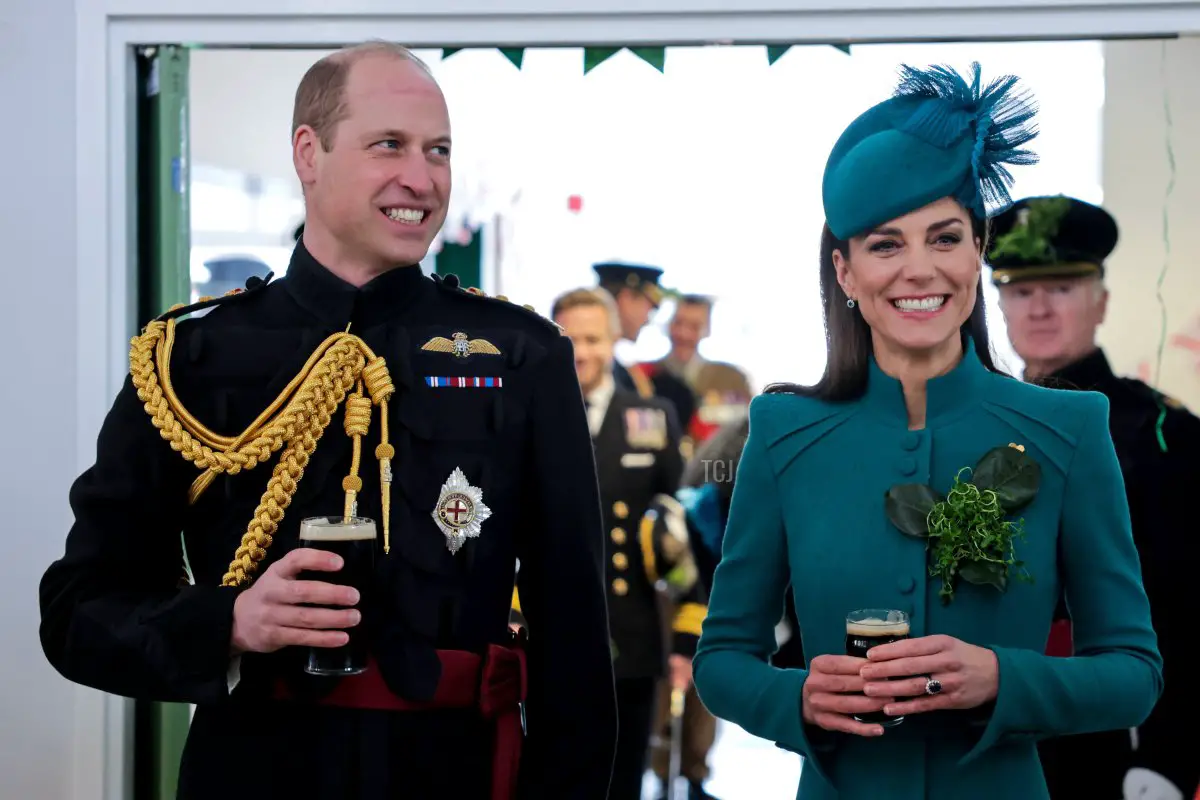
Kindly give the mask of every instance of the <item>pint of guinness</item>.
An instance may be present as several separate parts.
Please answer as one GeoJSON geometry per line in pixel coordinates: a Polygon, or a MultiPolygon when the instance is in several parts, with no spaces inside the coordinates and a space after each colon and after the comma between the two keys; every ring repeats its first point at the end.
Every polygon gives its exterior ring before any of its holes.
{"type": "MultiPolygon", "coordinates": [[[[343,559],[343,568],[336,572],[312,572],[301,575],[303,579],[350,586],[358,590],[361,597],[367,597],[374,571],[377,531],[376,523],[371,518],[330,516],[304,519],[301,523],[299,537],[301,546],[315,548],[334,553],[343,559]]],[[[310,648],[305,667],[306,673],[323,676],[341,676],[361,673],[367,668],[367,649],[363,625],[347,629],[349,640],[347,644],[337,648],[310,648]]]]}
{"type": "MultiPolygon", "coordinates": [[[[909,638],[910,632],[909,617],[904,611],[885,609],[863,609],[848,614],[846,621],[846,655],[858,658],[866,658],[867,651],[877,646],[909,638]]],[[[881,712],[853,716],[856,721],[869,724],[878,724],[884,727],[892,727],[903,722],[904,716],[889,716],[881,712]]],[[[902,680],[905,678],[893,678],[890,680],[902,680]]]]}

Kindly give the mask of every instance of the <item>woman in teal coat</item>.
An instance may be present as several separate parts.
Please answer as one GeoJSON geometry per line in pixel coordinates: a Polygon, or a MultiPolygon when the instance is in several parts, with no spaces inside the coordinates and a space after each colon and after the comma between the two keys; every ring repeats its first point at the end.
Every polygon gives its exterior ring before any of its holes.
{"type": "Polygon", "coordinates": [[[993,365],[986,330],[981,275],[987,204],[1008,203],[1009,165],[1036,161],[1023,147],[1034,136],[1031,104],[1009,77],[982,88],[977,64],[970,84],[949,69],[904,70],[896,95],[853,121],[832,150],[822,186],[826,217],[820,273],[828,338],[827,372],[815,387],[776,386],[751,404],[749,437],[737,470],[730,517],[694,667],[697,691],[712,713],[805,758],[797,797],[809,800],[1034,800],[1048,797],[1035,746],[1043,738],[1136,726],[1147,717],[1162,689],[1161,661],[1141,580],[1121,475],[1107,427],[1108,401],[1101,394],[1047,390],[1002,375],[993,365]],[[907,615],[911,638],[871,648],[864,659],[846,655],[847,614],[865,608],[891,609],[907,615]],[[783,670],[770,665],[782,603],[790,583],[809,668],[783,670]],[[1065,597],[1073,621],[1076,657],[1050,658],[1042,653],[1059,596],[1065,597]],[[883,712],[887,727],[854,719],[869,712],[883,712]]]}

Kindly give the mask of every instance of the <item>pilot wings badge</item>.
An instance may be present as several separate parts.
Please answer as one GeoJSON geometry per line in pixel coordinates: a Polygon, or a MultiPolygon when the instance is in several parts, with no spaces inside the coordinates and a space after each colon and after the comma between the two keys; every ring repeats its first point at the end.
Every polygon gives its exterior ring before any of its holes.
{"type": "Polygon", "coordinates": [[[459,359],[465,359],[473,355],[501,355],[501,351],[493,344],[485,339],[479,338],[470,339],[466,333],[460,331],[453,333],[451,338],[439,336],[433,337],[423,344],[420,349],[426,351],[448,353],[459,359]]]}
{"type": "Polygon", "coordinates": [[[467,538],[475,538],[480,535],[482,522],[488,519],[492,512],[483,502],[481,489],[471,486],[462,470],[456,467],[442,487],[438,501],[432,513],[433,519],[446,538],[448,548],[451,553],[457,553],[467,538]]]}

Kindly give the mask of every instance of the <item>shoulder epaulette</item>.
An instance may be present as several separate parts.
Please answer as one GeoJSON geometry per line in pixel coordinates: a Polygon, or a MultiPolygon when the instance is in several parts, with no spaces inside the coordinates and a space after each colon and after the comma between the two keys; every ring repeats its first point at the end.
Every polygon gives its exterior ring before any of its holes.
{"type": "Polygon", "coordinates": [[[1160,400],[1166,407],[1177,410],[1188,410],[1184,403],[1177,399],[1160,391],[1155,390],[1160,400]]]}
{"type": "Polygon", "coordinates": [[[476,287],[462,287],[456,274],[450,273],[445,275],[434,274],[432,278],[438,286],[459,295],[476,297],[493,302],[502,302],[521,310],[534,319],[553,330],[560,335],[564,335],[564,329],[551,319],[542,315],[530,304],[518,305],[503,295],[491,296],[476,287]]]}
{"type": "Polygon", "coordinates": [[[176,305],[157,317],[156,321],[162,322],[188,315],[197,311],[221,305],[231,300],[252,296],[267,286],[273,278],[273,272],[268,272],[266,277],[252,276],[246,281],[245,289],[235,289],[216,297],[201,297],[196,303],[176,305]]]}

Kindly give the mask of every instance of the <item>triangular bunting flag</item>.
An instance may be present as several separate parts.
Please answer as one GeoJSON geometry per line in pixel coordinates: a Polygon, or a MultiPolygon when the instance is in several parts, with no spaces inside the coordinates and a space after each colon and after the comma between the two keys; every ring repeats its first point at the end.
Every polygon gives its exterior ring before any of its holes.
{"type": "Polygon", "coordinates": [[[500,48],[500,52],[518,69],[521,69],[523,61],[524,48],[500,48]]]}
{"type": "Polygon", "coordinates": [[[629,50],[634,54],[656,68],[659,72],[664,72],[665,60],[665,47],[630,47],[629,50]]]}
{"type": "Polygon", "coordinates": [[[464,48],[443,48],[441,57],[443,60],[458,52],[464,48]]]}
{"type": "Polygon", "coordinates": [[[831,44],[834,48],[839,50],[848,55],[852,54],[851,53],[851,45],[847,43],[845,44],[831,44]]]}
{"type": "Polygon", "coordinates": [[[612,47],[584,47],[584,74],[588,73],[597,66],[618,52],[622,48],[612,47]]]}
{"type": "Polygon", "coordinates": [[[772,65],[787,52],[791,49],[791,45],[785,45],[783,46],[767,46],[768,65],[772,65]]]}

